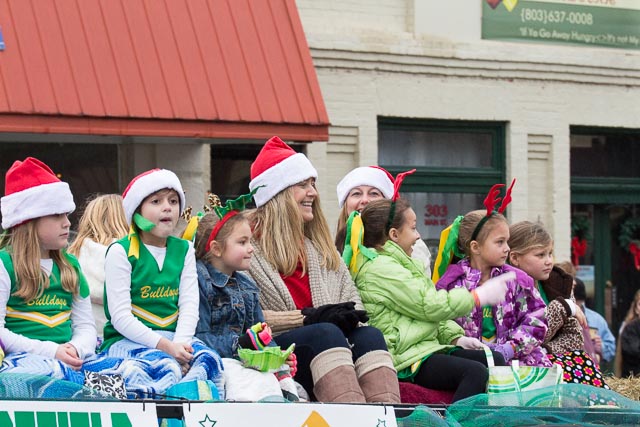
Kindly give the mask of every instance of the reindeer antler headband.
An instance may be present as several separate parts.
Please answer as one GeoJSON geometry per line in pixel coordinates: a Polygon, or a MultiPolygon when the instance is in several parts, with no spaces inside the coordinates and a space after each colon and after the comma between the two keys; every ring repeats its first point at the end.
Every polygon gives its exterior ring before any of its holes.
{"type": "Polygon", "coordinates": [[[386,227],[387,233],[390,229],[395,215],[396,206],[396,202],[400,195],[399,191],[402,184],[404,180],[407,176],[412,174],[416,172],[416,168],[405,172],[399,173],[393,181],[394,183],[394,190],[393,195],[391,199],[392,201],[389,213],[388,221],[386,227]]]}
{"type": "Polygon", "coordinates": [[[480,231],[486,222],[492,217],[494,213],[503,213],[507,206],[512,201],[511,193],[516,181],[515,177],[506,192],[504,198],[498,197],[501,188],[506,186],[503,184],[496,184],[492,186],[483,203],[487,209],[487,214],[479,222],[473,232],[471,238],[472,241],[476,239],[480,231]],[[502,202],[496,211],[495,208],[500,201],[502,202]]]}

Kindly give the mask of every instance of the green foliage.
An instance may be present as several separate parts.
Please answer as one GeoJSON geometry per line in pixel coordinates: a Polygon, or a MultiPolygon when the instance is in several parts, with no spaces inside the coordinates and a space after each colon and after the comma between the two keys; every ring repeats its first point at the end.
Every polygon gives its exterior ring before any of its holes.
{"type": "Polygon", "coordinates": [[[631,217],[626,220],[621,226],[620,233],[618,237],[620,246],[626,250],[629,250],[629,244],[633,241],[640,243],[640,218],[636,217],[631,217]]]}
{"type": "Polygon", "coordinates": [[[589,218],[585,215],[574,215],[571,219],[571,233],[572,237],[577,237],[582,240],[583,239],[590,239],[590,222],[589,218]]]}

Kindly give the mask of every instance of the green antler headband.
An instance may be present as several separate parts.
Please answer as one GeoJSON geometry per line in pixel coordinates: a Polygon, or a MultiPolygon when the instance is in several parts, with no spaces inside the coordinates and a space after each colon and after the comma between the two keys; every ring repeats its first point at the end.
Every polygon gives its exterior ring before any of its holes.
{"type": "Polygon", "coordinates": [[[264,186],[259,186],[247,194],[239,196],[237,199],[229,200],[222,207],[219,197],[213,193],[209,197],[209,204],[220,220],[217,223],[212,230],[207,241],[205,248],[206,252],[210,251],[211,243],[215,238],[220,230],[227,221],[240,212],[246,209],[247,204],[251,202],[254,194],[264,186]]]}

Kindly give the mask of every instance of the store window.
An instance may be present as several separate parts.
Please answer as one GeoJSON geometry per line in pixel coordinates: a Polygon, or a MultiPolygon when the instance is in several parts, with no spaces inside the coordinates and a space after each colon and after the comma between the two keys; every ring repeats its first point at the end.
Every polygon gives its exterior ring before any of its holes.
{"type": "MultiPolygon", "coordinates": [[[[249,192],[250,174],[250,167],[264,145],[263,141],[254,144],[250,143],[244,144],[240,143],[228,144],[213,144],[210,149],[211,181],[209,191],[218,195],[223,203],[228,199],[232,199],[249,192]]],[[[298,144],[290,143],[289,145],[298,152],[304,152],[305,144],[298,144]]]]}
{"type": "Polygon", "coordinates": [[[441,231],[459,215],[474,209],[483,209],[483,201],[492,184],[505,182],[505,162],[504,123],[416,120],[380,117],[378,121],[379,149],[378,162],[393,174],[416,167],[417,172],[406,179],[402,189],[403,196],[410,201],[419,219],[418,230],[435,258],[441,231]]]}
{"type": "Polygon", "coordinates": [[[121,193],[121,187],[118,181],[118,144],[58,143],[21,143],[0,143],[0,184],[4,195],[5,175],[7,171],[16,160],[24,160],[27,156],[35,157],[47,164],[62,180],[68,183],[73,194],[77,209],[70,217],[72,229],[76,228],[86,200],[96,194],[121,193]]]}
{"type": "Polygon", "coordinates": [[[615,332],[625,316],[640,282],[640,256],[636,256],[635,247],[640,238],[640,140],[640,129],[572,126],[570,139],[571,201],[571,240],[572,256],[577,266],[577,275],[585,282],[587,294],[587,306],[603,314],[615,332]]]}
{"type": "Polygon", "coordinates": [[[571,175],[577,177],[605,177],[640,178],[640,140],[638,134],[624,133],[612,133],[602,131],[583,134],[571,134],[571,175]]]}

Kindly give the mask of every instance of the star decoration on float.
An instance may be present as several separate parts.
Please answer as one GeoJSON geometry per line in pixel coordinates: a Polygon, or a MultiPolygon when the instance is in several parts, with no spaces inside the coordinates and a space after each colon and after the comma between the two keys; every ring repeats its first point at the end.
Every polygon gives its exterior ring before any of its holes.
{"type": "Polygon", "coordinates": [[[218,422],[209,418],[208,413],[205,417],[205,419],[201,421],[199,421],[199,424],[203,427],[214,427],[217,423],[218,422]]]}

